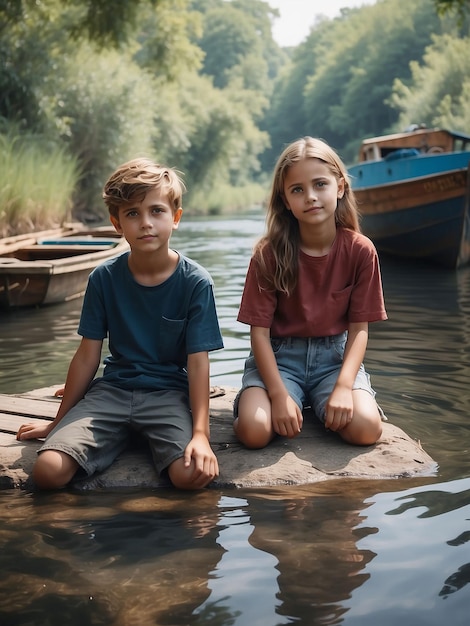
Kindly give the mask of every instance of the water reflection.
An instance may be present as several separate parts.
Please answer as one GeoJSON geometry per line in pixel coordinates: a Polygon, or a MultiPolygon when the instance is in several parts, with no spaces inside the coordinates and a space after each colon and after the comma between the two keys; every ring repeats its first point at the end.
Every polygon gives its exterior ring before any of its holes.
{"type": "Polygon", "coordinates": [[[375,555],[369,551],[359,551],[356,545],[357,538],[354,534],[354,528],[361,518],[362,503],[352,489],[347,494],[338,492],[334,487],[319,487],[312,499],[311,489],[290,495],[287,491],[281,494],[263,495],[253,518],[255,529],[250,540],[253,545],[276,556],[280,575],[278,581],[279,585],[280,615],[292,622],[306,624],[339,624],[345,611],[342,604],[351,594],[354,589],[362,585],[368,576],[363,573],[364,567],[375,555]]]}
{"type": "Polygon", "coordinates": [[[350,626],[394,625],[400,622],[407,624],[422,624],[428,626],[441,626],[446,623],[462,625],[468,623],[468,608],[470,604],[470,570],[468,546],[470,535],[470,479],[440,484],[438,490],[423,487],[405,490],[397,498],[388,493],[377,494],[369,503],[367,515],[358,529],[367,532],[369,525],[379,529],[377,533],[358,542],[358,547],[371,550],[376,553],[375,559],[369,563],[366,569],[369,576],[367,583],[353,593],[349,602],[346,624],[350,626]]]}
{"type": "Polygon", "coordinates": [[[279,561],[266,551],[257,549],[250,540],[255,529],[250,519],[251,507],[246,499],[227,497],[222,497],[218,507],[223,511],[217,525],[219,529],[217,542],[225,551],[220,561],[212,572],[208,585],[212,593],[205,603],[194,612],[199,618],[192,624],[236,624],[241,618],[244,623],[254,626],[264,626],[268,624],[286,624],[292,622],[287,619],[283,620],[276,616],[278,605],[277,566],[279,561]],[[224,622],[219,620],[224,615],[224,622]]]}
{"type": "Polygon", "coordinates": [[[23,511],[16,505],[5,517],[9,524],[0,526],[1,555],[0,606],[0,623],[4,626],[8,624],[120,624],[127,626],[149,624],[188,624],[188,618],[209,594],[207,583],[209,572],[219,560],[222,548],[215,542],[218,494],[209,491],[197,496],[177,497],[173,494],[141,497],[131,494],[105,497],[99,501],[92,496],[75,496],[71,494],[37,494],[23,505],[23,511]],[[44,618],[53,611],[54,618],[49,621],[44,618]],[[21,522],[21,528],[15,526],[14,521],[21,522]]]}
{"type": "Polygon", "coordinates": [[[423,624],[441,626],[450,614],[452,626],[464,626],[470,599],[468,544],[470,540],[470,479],[430,486],[414,481],[414,487],[400,491],[398,481],[333,481],[296,489],[288,488],[230,493],[208,490],[199,494],[182,494],[159,489],[158,493],[56,494],[34,494],[0,493],[2,512],[0,520],[0,620],[1,626],[29,624],[115,624],[125,626],[155,624],[233,626],[300,624],[304,626],[329,625],[423,624]],[[55,618],[44,620],[53,611],[55,618]]]}

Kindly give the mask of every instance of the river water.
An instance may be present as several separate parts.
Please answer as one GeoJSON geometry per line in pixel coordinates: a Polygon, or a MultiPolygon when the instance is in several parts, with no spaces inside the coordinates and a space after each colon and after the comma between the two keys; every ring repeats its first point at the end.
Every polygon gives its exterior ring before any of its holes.
{"type": "MultiPolygon", "coordinates": [[[[339,479],[309,486],[252,490],[210,490],[190,495],[168,490],[79,494],[72,491],[46,494],[0,491],[0,626],[116,625],[277,626],[283,624],[369,626],[465,626],[469,623],[470,597],[470,267],[455,272],[381,259],[388,321],[371,325],[366,364],[380,403],[391,421],[419,441],[438,464],[436,476],[384,481],[339,479]]],[[[251,247],[264,226],[262,216],[254,214],[227,218],[183,219],[173,238],[173,246],[207,266],[215,281],[218,312],[226,349],[211,355],[213,385],[239,386],[248,344],[248,329],[235,321],[251,247]]],[[[48,308],[0,314],[0,393],[18,393],[62,382],[78,341],[76,330],[81,304],[80,300],[48,308]]]]}

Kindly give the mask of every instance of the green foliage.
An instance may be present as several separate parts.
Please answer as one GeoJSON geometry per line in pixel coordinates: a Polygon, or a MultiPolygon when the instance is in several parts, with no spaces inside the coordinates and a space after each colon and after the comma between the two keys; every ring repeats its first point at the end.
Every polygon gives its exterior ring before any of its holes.
{"type": "Polygon", "coordinates": [[[199,189],[204,194],[219,186],[226,186],[229,182],[237,186],[250,180],[259,166],[256,155],[266,147],[268,139],[266,134],[258,129],[253,119],[253,115],[260,114],[264,100],[249,91],[244,91],[241,86],[233,83],[229,97],[222,91],[215,88],[208,77],[188,75],[184,77],[185,91],[180,91],[177,85],[165,86],[164,95],[155,123],[157,130],[154,147],[159,158],[183,171],[188,185],[188,198],[199,189]]]}
{"type": "Polygon", "coordinates": [[[203,73],[213,77],[214,86],[222,89],[228,86],[233,77],[245,78],[244,87],[271,94],[272,81],[286,58],[272,38],[270,16],[278,14],[260,0],[235,0],[228,2],[221,0],[195,0],[192,5],[203,15],[203,35],[196,41],[204,53],[203,73]]]}
{"type": "Polygon", "coordinates": [[[439,15],[457,15],[459,21],[462,22],[464,19],[465,15],[470,13],[470,0],[434,0],[436,10],[439,15]]]}
{"type": "MultiPolygon", "coordinates": [[[[240,0],[232,6],[220,1],[213,4],[215,12],[225,9],[243,25],[225,52],[234,60],[224,75],[225,84],[219,90],[212,82],[217,77],[200,75],[204,53],[200,46],[205,12],[191,10],[190,0],[127,0],[95,2],[91,0],[21,0],[17,3],[0,3],[0,16],[5,16],[9,28],[0,29],[0,53],[4,62],[0,68],[0,115],[7,119],[19,119],[24,127],[33,132],[45,134],[74,155],[80,165],[81,175],[74,193],[74,211],[77,216],[90,217],[102,211],[101,190],[104,180],[117,165],[134,156],[144,154],[168,163],[186,173],[186,179],[200,189],[205,198],[216,190],[236,186],[248,185],[259,168],[258,156],[267,146],[267,135],[257,127],[266,105],[271,85],[268,76],[282,59],[282,54],[271,38],[268,6],[259,0],[250,3],[240,0]],[[239,46],[238,37],[243,36],[243,46],[239,46]]],[[[218,204],[213,199],[206,206],[218,204]]]]}
{"type": "Polygon", "coordinates": [[[401,112],[399,122],[402,128],[417,122],[423,123],[430,127],[439,126],[467,133],[470,128],[470,101],[468,97],[470,89],[470,38],[456,39],[448,35],[433,38],[433,44],[427,48],[422,63],[414,62],[411,67],[413,79],[409,85],[399,80],[395,81],[391,104],[401,112]]]}
{"type": "Polygon", "coordinates": [[[22,1],[18,2],[3,2],[0,9],[0,116],[18,122],[22,128],[32,131],[42,132],[42,118],[38,98],[38,92],[44,80],[53,75],[56,68],[54,52],[60,45],[63,34],[62,24],[57,5],[48,12],[40,2],[36,6],[31,2],[22,1]]]}
{"type": "Polygon", "coordinates": [[[77,161],[66,152],[65,148],[52,145],[43,138],[21,134],[17,126],[10,126],[0,133],[0,219],[1,227],[0,236],[8,236],[59,225],[70,218],[72,192],[76,186],[79,175],[77,161]]]}
{"type": "MultiPolygon", "coordinates": [[[[421,57],[426,46],[431,40],[431,33],[440,31],[440,23],[430,8],[426,0],[401,0],[401,2],[385,3],[380,12],[376,10],[371,12],[368,30],[356,47],[358,54],[355,66],[349,77],[347,85],[340,96],[340,105],[331,108],[330,129],[338,135],[337,141],[351,141],[356,135],[378,134],[385,129],[390,128],[396,120],[396,114],[386,103],[392,91],[394,77],[399,76],[408,81],[410,75],[410,60],[421,57]],[[335,115],[337,108],[341,109],[339,117],[335,115]]],[[[359,20],[357,14],[350,22],[358,26],[359,20]]]]}
{"type": "MultiPolygon", "coordinates": [[[[275,89],[271,108],[267,113],[263,128],[270,133],[272,148],[262,157],[264,166],[272,162],[285,143],[303,135],[314,135],[324,138],[337,149],[346,160],[352,160],[363,137],[378,135],[395,129],[400,122],[397,108],[391,104],[395,80],[399,79],[405,86],[413,82],[412,63],[421,60],[434,35],[451,32],[454,39],[462,39],[455,22],[442,20],[436,15],[433,3],[428,0],[378,0],[376,4],[353,10],[344,10],[339,18],[333,20],[319,19],[306,40],[293,54],[291,64],[280,73],[275,89]]],[[[461,23],[461,31],[465,34],[465,27],[461,23]]]]}
{"type": "Polygon", "coordinates": [[[338,23],[335,30],[336,40],[340,42],[324,56],[321,69],[309,82],[305,97],[305,105],[307,113],[307,122],[311,124],[315,121],[323,129],[324,137],[335,146],[343,146],[353,141],[355,137],[380,134],[396,122],[397,115],[386,103],[392,91],[394,78],[399,76],[406,80],[410,77],[409,60],[421,57],[426,45],[431,41],[431,32],[439,32],[439,22],[427,0],[396,0],[369,7],[360,14],[356,13],[338,23]]]}
{"type": "Polygon", "coordinates": [[[141,10],[148,6],[157,7],[169,0],[97,0],[0,0],[0,22],[6,30],[32,18],[36,20],[39,14],[52,23],[62,14],[65,18],[62,25],[65,39],[87,40],[94,43],[102,49],[117,48],[127,44],[138,23],[141,10]]]}
{"type": "MultiPolygon", "coordinates": [[[[253,52],[261,55],[265,62],[268,70],[267,78],[272,82],[276,77],[280,69],[285,63],[287,56],[286,52],[282,50],[274,40],[271,32],[273,19],[279,18],[279,9],[271,8],[268,3],[263,0],[232,0],[232,5],[252,20],[258,37],[259,46],[247,53],[253,56],[253,52]]],[[[272,93],[272,83],[268,85],[269,93],[272,93]]]]}
{"type": "Polygon", "coordinates": [[[214,186],[207,190],[204,190],[198,187],[184,199],[185,212],[189,215],[207,214],[214,215],[220,215],[224,213],[230,213],[243,212],[261,206],[266,200],[268,193],[268,186],[260,183],[249,183],[235,187],[227,183],[216,182],[214,186]]]}
{"type": "Polygon", "coordinates": [[[307,123],[304,95],[309,77],[315,76],[321,67],[323,56],[333,40],[334,23],[328,20],[320,20],[314,36],[310,37],[294,51],[291,60],[286,63],[279,73],[273,89],[271,104],[261,125],[263,129],[268,131],[271,141],[271,147],[261,156],[263,168],[269,171],[273,168],[278,155],[286,144],[299,137],[306,135],[321,135],[320,125],[307,123]]]}
{"type": "MultiPolygon", "coordinates": [[[[279,12],[263,0],[25,0],[0,0],[0,117],[15,123],[18,134],[32,134],[31,145],[42,144],[44,136],[65,155],[72,154],[77,173],[73,195],[76,218],[103,212],[101,196],[102,183],[116,166],[131,157],[144,154],[183,171],[189,190],[184,202],[191,210],[216,212],[260,202],[277,156],[285,144],[302,135],[317,135],[331,143],[345,159],[352,158],[362,138],[393,130],[413,122],[446,125],[469,133],[468,93],[468,19],[464,16],[470,0],[381,0],[358,9],[344,9],[337,19],[318,18],[306,40],[295,49],[283,50],[273,41],[271,27],[279,12]],[[444,20],[436,14],[436,6],[441,13],[453,7],[459,9],[444,20]]],[[[36,153],[43,180],[51,178],[44,174],[41,148],[36,153]]],[[[15,220],[22,210],[17,204],[8,214],[15,220]]]]}
{"type": "Polygon", "coordinates": [[[42,106],[50,114],[50,126],[55,123],[57,132],[68,149],[78,160],[83,173],[75,193],[75,212],[82,214],[106,214],[101,198],[103,183],[116,166],[137,155],[153,156],[152,139],[155,113],[158,107],[157,87],[153,77],[139,67],[130,59],[113,51],[96,55],[86,47],[82,47],[68,63],[61,81],[55,83],[55,90],[43,95],[42,106]]]}
{"type": "Polygon", "coordinates": [[[203,59],[203,52],[194,41],[201,35],[202,29],[201,15],[194,11],[188,10],[189,0],[159,0],[155,9],[150,6],[142,7],[134,44],[138,46],[134,55],[135,61],[142,67],[147,69],[164,80],[171,81],[178,80],[181,74],[190,71],[197,73],[201,67],[203,59]]]}
{"type": "Polygon", "coordinates": [[[256,46],[258,40],[255,28],[246,15],[229,6],[214,9],[205,13],[204,28],[204,33],[199,43],[205,54],[203,66],[203,72],[213,77],[214,86],[221,88],[227,86],[231,69],[240,64],[246,54],[256,46]]]}
{"type": "MultiPolygon", "coordinates": [[[[79,6],[79,12],[78,19],[71,24],[70,31],[75,38],[80,39],[84,36],[89,40],[95,42],[103,49],[110,47],[118,48],[127,43],[137,24],[139,13],[144,3],[140,0],[102,0],[98,2],[94,0],[84,0],[78,3],[74,0],[64,0],[63,4],[67,6],[79,6]]],[[[149,0],[153,6],[158,4],[158,0],[149,0]]]]}

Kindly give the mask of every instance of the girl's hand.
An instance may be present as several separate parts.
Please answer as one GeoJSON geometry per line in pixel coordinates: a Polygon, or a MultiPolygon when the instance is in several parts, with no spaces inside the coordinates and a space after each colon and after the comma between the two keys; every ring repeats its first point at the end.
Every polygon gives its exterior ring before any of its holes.
{"type": "Polygon", "coordinates": [[[279,398],[271,399],[272,420],[273,430],[279,435],[291,438],[295,437],[301,432],[303,421],[302,413],[295,401],[288,395],[279,398]]]}
{"type": "Polygon", "coordinates": [[[345,387],[335,387],[328,400],[326,406],[326,412],[325,427],[332,431],[339,431],[346,427],[351,422],[353,415],[353,402],[352,389],[345,387]]]}

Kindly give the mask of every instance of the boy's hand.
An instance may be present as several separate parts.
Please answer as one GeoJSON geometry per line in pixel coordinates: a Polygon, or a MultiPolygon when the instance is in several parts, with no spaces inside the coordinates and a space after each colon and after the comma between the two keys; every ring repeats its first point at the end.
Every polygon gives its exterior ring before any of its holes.
{"type": "Polygon", "coordinates": [[[25,424],[21,425],[16,435],[16,439],[20,441],[24,440],[45,438],[49,433],[52,429],[52,423],[45,425],[25,424]]]}
{"type": "Polygon", "coordinates": [[[203,488],[213,480],[219,473],[218,461],[210,445],[208,438],[204,434],[200,433],[193,436],[185,450],[184,457],[184,467],[189,468],[193,460],[194,464],[193,475],[195,488],[203,488]]]}

